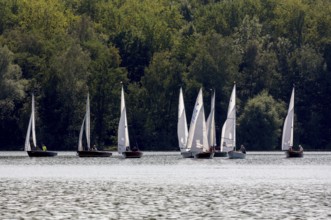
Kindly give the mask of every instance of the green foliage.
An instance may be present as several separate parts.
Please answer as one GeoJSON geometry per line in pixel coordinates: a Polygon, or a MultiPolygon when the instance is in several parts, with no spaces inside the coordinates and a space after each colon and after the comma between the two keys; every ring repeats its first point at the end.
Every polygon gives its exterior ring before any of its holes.
{"type": "Polygon", "coordinates": [[[15,144],[15,140],[7,138],[10,137],[15,137],[15,135],[20,135],[20,131],[16,128],[19,126],[19,112],[18,112],[21,107],[20,102],[24,99],[25,95],[25,88],[27,84],[26,80],[22,79],[21,70],[17,64],[13,64],[13,53],[8,49],[9,48],[5,46],[0,48],[0,128],[2,132],[0,134],[0,140],[3,145],[7,145],[11,146],[15,144]]]}
{"type": "Polygon", "coordinates": [[[279,132],[283,119],[281,103],[287,103],[292,86],[296,84],[295,112],[296,116],[295,141],[311,149],[331,149],[331,130],[329,110],[331,106],[330,94],[331,90],[331,4],[329,0],[180,0],[133,0],[129,1],[115,0],[62,0],[58,1],[42,0],[0,0],[0,87],[1,145],[4,149],[13,146],[18,150],[23,144],[30,108],[30,95],[33,91],[36,97],[38,138],[52,148],[76,150],[78,135],[85,109],[86,94],[90,93],[91,103],[92,141],[101,146],[115,146],[117,142],[121,81],[125,89],[131,142],[143,149],[176,150],[177,146],[176,136],[177,110],[179,88],[183,87],[188,121],[199,88],[204,87],[205,113],[210,109],[210,89],[216,89],[216,128],[219,135],[222,123],[225,119],[228,102],[233,82],[237,82],[237,114],[241,121],[237,136],[242,143],[247,143],[255,150],[273,149],[279,146],[279,132]],[[258,144],[251,136],[260,126],[267,132],[258,144]],[[256,130],[242,129],[243,125],[256,130]],[[255,115],[251,109],[258,109],[255,115]],[[272,100],[270,93],[278,101],[272,100]],[[260,122],[251,124],[253,120],[260,122]],[[8,136],[16,137],[9,140],[8,136]]]}
{"type": "Polygon", "coordinates": [[[238,120],[239,127],[237,132],[238,134],[238,143],[245,145],[247,149],[252,150],[279,150],[280,142],[281,130],[280,128],[283,122],[285,110],[284,104],[276,101],[265,91],[264,91],[248,101],[241,115],[238,120]]]}

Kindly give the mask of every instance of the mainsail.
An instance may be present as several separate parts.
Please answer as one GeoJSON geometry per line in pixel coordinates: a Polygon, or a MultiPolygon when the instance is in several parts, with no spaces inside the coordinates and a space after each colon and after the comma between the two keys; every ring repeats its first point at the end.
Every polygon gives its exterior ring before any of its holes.
{"type": "Polygon", "coordinates": [[[220,148],[222,152],[227,152],[233,149],[236,145],[236,85],[234,85],[230,99],[228,108],[227,117],[227,118],[224,124],[223,124],[221,137],[220,148]]]}
{"type": "Polygon", "coordinates": [[[207,131],[208,141],[210,146],[216,146],[216,136],[215,119],[215,90],[214,92],[211,99],[211,110],[207,120],[207,131]]]}
{"type": "Polygon", "coordinates": [[[200,89],[195,105],[193,112],[191,121],[188,135],[187,148],[191,149],[192,152],[196,153],[203,152],[201,151],[207,152],[209,151],[209,147],[207,135],[205,118],[203,102],[202,89],[200,89]]]}
{"type": "Polygon", "coordinates": [[[178,118],[177,131],[179,146],[181,150],[187,149],[186,148],[187,141],[188,135],[188,131],[186,115],[185,110],[184,100],[182,90],[182,88],[180,88],[179,100],[178,113],[178,118]]]}
{"type": "Polygon", "coordinates": [[[118,153],[121,154],[122,154],[122,152],[126,151],[126,147],[130,147],[129,138],[128,127],[125,102],[124,94],[124,90],[122,85],[121,96],[121,113],[118,130],[118,153]]]}
{"type": "Polygon", "coordinates": [[[81,127],[79,137],[78,147],[78,151],[82,151],[84,150],[82,142],[83,135],[84,129],[84,124],[85,126],[85,131],[87,146],[87,150],[90,150],[90,108],[89,93],[87,96],[86,107],[86,111],[81,127]]]}
{"type": "Polygon", "coordinates": [[[35,124],[35,105],[34,94],[32,94],[32,101],[31,114],[27,131],[25,142],[25,151],[31,151],[30,139],[31,133],[32,131],[32,140],[35,148],[37,145],[36,139],[35,124]]]}
{"type": "Polygon", "coordinates": [[[290,102],[287,115],[285,120],[283,128],[282,141],[282,150],[288,150],[289,148],[289,147],[293,146],[293,136],[294,118],[294,94],[295,90],[293,87],[292,92],[290,102]]]}

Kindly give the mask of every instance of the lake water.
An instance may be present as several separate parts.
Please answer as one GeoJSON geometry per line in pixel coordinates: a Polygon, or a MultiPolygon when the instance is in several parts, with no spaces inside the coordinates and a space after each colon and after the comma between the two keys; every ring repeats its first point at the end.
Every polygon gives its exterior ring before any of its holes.
{"type": "Polygon", "coordinates": [[[245,160],[232,160],[225,158],[215,158],[211,160],[182,159],[179,152],[145,152],[141,159],[123,159],[117,156],[106,158],[78,158],[74,152],[59,152],[59,156],[52,158],[29,158],[25,152],[0,152],[0,219],[191,219],[331,219],[331,153],[306,152],[303,158],[295,158],[287,159],[283,152],[268,153],[264,152],[249,152],[245,160]]]}

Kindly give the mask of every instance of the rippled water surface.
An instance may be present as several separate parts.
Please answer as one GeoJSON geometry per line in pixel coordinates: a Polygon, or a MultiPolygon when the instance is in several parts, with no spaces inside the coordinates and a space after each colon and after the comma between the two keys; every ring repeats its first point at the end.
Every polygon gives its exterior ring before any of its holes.
{"type": "Polygon", "coordinates": [[[52,158],[29,158],[25,152],[0,152],[0,219],[331,219],[331,153],[306,152],[304,158],[298,158],[286,159],[283,152],[270,153],[260,152],[249,153],[245,160],[231,160],[224,158],[215,158],[211,160],[182,159],[179,152],[146,152],[142,159],[125,159],[115,156],[108,158],[78,158],[74,152],[59,152],[59,156],[52,158]]]}

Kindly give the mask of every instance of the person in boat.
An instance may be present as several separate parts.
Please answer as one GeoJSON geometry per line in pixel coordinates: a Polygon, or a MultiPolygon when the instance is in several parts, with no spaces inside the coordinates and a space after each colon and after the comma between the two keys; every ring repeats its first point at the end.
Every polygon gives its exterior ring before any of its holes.
{"type": "Polygon", "coordinates": [[[292,147],[292,149],[288,151],[303,151],[303,149],[301,145],[296,146],[298,147],[292,147]]]}
{"type": "Polygon", "coordinates": [[[138,151],[138,149],[135,145],[132,149],[132,151],[138,151]]]}
{"type": "Polygon", "coordinates": [[[246,150],[244,146],[245,145],[241,145],[240,150],[242,153],[246,154],[246,150]]]}
{"type": "Polygon", "coordinates": [[[42,145],[42,149],[43,151],[47,151],[47,148],[45,144],[43,142],[42,145]]]}
{"type": "Polygon", "coordinates": [[[288,150],[289,151],[293,151],[293,147],[291,145],[288,150]]]}
{"type": "Polygon", "coordinates": [[[97,149],[96,145],[94,145],[91,147],[91,151],[97,151],[97,149]]]}

